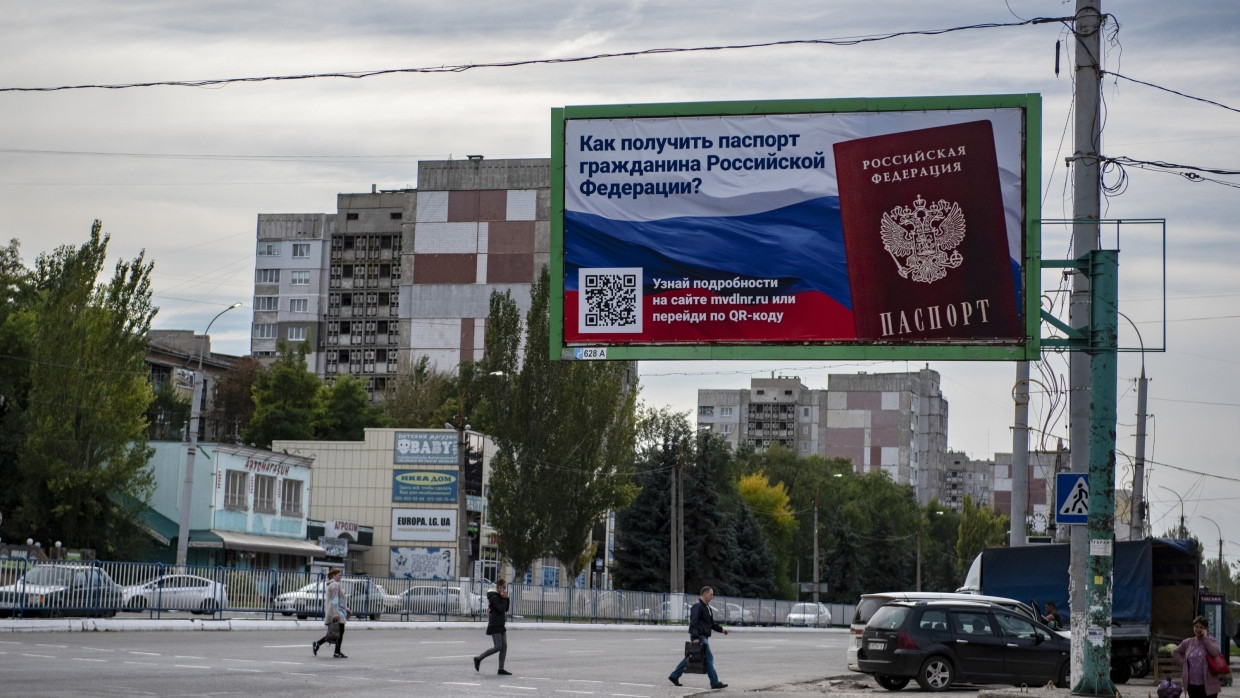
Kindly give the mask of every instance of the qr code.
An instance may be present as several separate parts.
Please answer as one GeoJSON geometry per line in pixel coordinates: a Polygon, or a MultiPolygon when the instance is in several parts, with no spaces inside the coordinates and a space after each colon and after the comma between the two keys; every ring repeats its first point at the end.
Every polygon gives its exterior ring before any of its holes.
{"type": "Polygon", "coordinates": [[[642,329],[642,293],[643,283],[642,268],[596,268],[579,270],[579,310],[578,325],[580,333],[640,333],[642,329]]]}

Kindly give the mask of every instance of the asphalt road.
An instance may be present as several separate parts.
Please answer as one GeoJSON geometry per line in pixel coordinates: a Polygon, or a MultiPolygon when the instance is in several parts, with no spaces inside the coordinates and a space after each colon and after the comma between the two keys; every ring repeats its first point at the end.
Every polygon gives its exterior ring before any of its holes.
{"type": "Polygon", "coordinates": [[[371,629],[360,623],[346,631],[344,650],[350,659],[332,659],[330,647],[312,657],[310,643],[320,635],[321,626],[297,630],[205,631],[12,632],[0,634],[0,696],[305,696],[312,695],[432,697],[471,696],[589,696],[631,698],[692,695],[698,693],[736,695],[847,674],[845,660],[848,630],[732,629],[727,637],[716,635],[712,645],[721,679],[730,685],[725,692],[709,692],[705,675],[686,675],[679,689],[665,679],[678,660],[687,633],[683,627],[592,626],[588,629],[510,625],[507,667],[513,676],[497,676],[496,656],[485,659],[481,672],[474,672],[471,657],[491,646],[480,625],[441,628],[383,624],[371,629]]]}

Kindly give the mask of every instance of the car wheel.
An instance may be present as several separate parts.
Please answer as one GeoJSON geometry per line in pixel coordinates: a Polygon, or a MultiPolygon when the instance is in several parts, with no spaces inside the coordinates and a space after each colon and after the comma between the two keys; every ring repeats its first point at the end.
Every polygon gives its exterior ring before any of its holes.
{"type": "Polygon", "coordinates": [[[1060,668],[1056,683],[1057,688],[1069,688],[1070,674],[1070,661],[1065,660],[1060,668]]]}
{"type": "Polygon", "coordinates": [[[309,617],[307,614],[297,614],[297,618],[300,620],[305,620],[309,617]]]}
{"type": "Polygon", "coordinates": [[[286,617],[289,616],[293,615],[292,612],[286,611],[282,611],[281,614],[286,617]]]}
{"type": "Polygon", "coordinates": [[[876,675],[875,680],[881,687],[890,691],[897,691],[903,689],[911,680],[907,677],[900,677],[880,675],[876,675]]]}
{"type": "Polygon", "coordinates": [[[1128,660],[1122,660],[1111,665],[1110,676],[1113,683],[1118,684],[1125,684],[1131,677],[1131,668],[1128,660]]]}
{"type": "Polygon", "coordinates": [[[128,608],[135,611],[142,610],[146,607],[147,603],[146,599],[140,596],[136,596],[131,598],[128,604],[128,608]]]}
{"type": "Polygon", "coordinates": [[[1144,678],[1149,674],[1150,668],[1150,663],[1148,657],[1142,657],[1137,659],[1131,660],[1130,665],[1131,678],[1144,678]]]}
{"type": "Polygon", "coordinates": [[[930,692],[944,691],[950,687],[954,680],[954,669],[950,661],[945,656],[935,655],[927,659],[922,665],[916,677],[917,682],[922,690],[930,692]]]}
{"type": "Polygon", "coordinates": [[[200,608],[202,612],[208,614],[213,613],[217,610],[218,606],[217,602],[213,599],[206,599],[201,603],[200,608]]]}
{"type": "Polygon", "coordinates": [[[370,620],[375,621],[379,621],[380,619],[381,614],[377,613],[370,615],[370,620]]]}

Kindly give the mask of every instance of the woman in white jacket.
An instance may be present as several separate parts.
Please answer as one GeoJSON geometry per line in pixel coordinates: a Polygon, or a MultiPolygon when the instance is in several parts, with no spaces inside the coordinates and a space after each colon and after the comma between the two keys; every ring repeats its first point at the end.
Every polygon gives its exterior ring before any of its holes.
{"type": "Polygon", "coordinates": [[[324,644],[334,641],[335,647],[334,658],[348,658],[341,650],[345,626],[349,612],[345,596],[340,583],[341,572],[340,568],[333,568],[328,574],[324,595],[324,621],[328,628],[328,632],[319,640],[312,643],[312,651],[317,656],[318,649],[324,644]],[[339,621],[339,633],[333,640],[331,629],[333,621],[339,621]]]}

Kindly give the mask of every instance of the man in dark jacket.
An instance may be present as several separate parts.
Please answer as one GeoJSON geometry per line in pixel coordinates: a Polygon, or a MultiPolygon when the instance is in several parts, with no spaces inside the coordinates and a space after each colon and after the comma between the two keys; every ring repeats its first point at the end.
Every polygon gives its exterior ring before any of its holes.
{"type": "MultiPolygon", "coordinates": [[[[715,670],[709,640],[713,630],[727,635],[728,631],[713,620],[713,614],[709,604],[714,594],[712,587],[706,586],[701,589],[699,600],[690,608],[689,631],[693,644],[701,644],[706,670],[712,689],[724,689],[728,684],[720,682],[715,670]]],[[[681,686],[679,679],[685,671],[687,658],[679,663],[667,679],[677,686],[681,686]]]]}
{"type": "Polygon", "coordinates": [[[483,659],[495,653],[499,653],[499,675],[512,675],[504,668],[507,647],[506,636],[506,617],[509,607],[509,598],[505,580],[501,578],[496,581],[496,587],[487,591],[488,609],[488,622],[486,632],[492,639],[493,647],[480,655],[473,658],[475,670],[480,672],[480,664],[483,659]]]}

